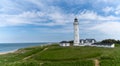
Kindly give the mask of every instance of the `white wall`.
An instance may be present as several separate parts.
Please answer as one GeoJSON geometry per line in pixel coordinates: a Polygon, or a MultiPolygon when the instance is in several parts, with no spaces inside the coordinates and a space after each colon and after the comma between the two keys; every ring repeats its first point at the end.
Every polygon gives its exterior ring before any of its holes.
{"type": "Polygon", "coordinates": [[[67,46],[70,46],[70,43],[61,43],[60,46],[65,46],[63,47],[67,46]]]}
{"type": "Polygon", "coordinates": [[[116,47],[115,46],[115,44],[111,44],[113,45],[93,45],[91,46],[101,47],[112,48],[116,47]]]}

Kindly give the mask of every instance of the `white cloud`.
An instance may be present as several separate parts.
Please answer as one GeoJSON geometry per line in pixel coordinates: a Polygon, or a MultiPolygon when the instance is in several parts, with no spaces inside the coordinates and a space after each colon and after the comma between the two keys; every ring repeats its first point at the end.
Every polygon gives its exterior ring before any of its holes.
{"type": "MultiPolygon", "coordinates": [[[[54,6],[47,3],[53,3],[56,1],[51,1],[47,0],[49,1],[35,0],[31,0],[27,1],[35,5],[41,10],[39,11],[35,12],[33,8],[33,11],[30,11],[29,8],[26,12],[26,10],[24,10],[21,12],[17,14],[10,14],[6,13],[0,14],[0,19],[1,17],[0,22],[0,27],[3,26],[1,27],[5,26],[3,27],[8,26],[14,26],[25,25],[29,24],[38,25],[53,26],[58,25],[64,25],[73,21],[74,20],[70,19],[74,17],[74,14],[67,14],[63,13],[60,7],[54,6]]],[[[16,9],[17,11],[18,7],[21,7],[22,6],[23,8],[24,2],[23,4],[22,2],[23,5],[18,4],[17,2],[13,2],[9,1],[9,4],[12,4],[10,5],[12,9],[13,7],[15,11],[16,9]],[[12,5],[16,5],[17,3],[17,6],[14,6],[12,5]]],[[[13,10],[9,11],[9,8],[5,8],[9,6],[9,5],[1,4],[5,7],[3,9],[2,7],[0,11],[4,12],[6,10],[7,12],[11,12],[13,10]]],[[[28,6],[24,6],[26,8],[30,7],[28,6]]],[[[31,5],[29,6],[31,7],[31,5]]]]}
{"type": "Polygon", "coordinates": [[[39,14],[32,12],[24,12],[24,13],[16,15],[0,15],[0,19],[1,17],[0,21],[1,25],[0,26],[16,26],[20,25],[29,24],[36,23],[30,19],[33,19],[34,21],[35,18],[41,16],[39,14]]]}
{"type": "MultiPolygon", "coordinates": [[[[0,21],[0,26],[14,26],[25,25],[29,24],[36,25],[53,26],[60,25],[64,25],[65,27],[70,25],[70,23],[71,25],[75,16],[76,15],[71,13],[71,14],[64,13],[61,8],[56,6],[48,5],[42,1],[36,0],[37,1],[33,0],[30,0],[28,1],[38,6],[41,10],[42,11],[23,11],[23,12],[18,14],[12,15],[1,14],[0,17],[1,18],[0,21]]],[[[84,26],[84,25],[87,26],[88,26],[94,23],[94,25],[96,25],[103,22],[100,21],[107,21],[103,23],[105,23],[112,20],[113,21],[119,21],[120,19],[120,18],[112,15],[108,16],[102,16],[98,14],[94,11],[87,10],[83,10],[80,14],[77,14],[79,20],[81,24],[84,26]],[[81,23],[82,22],[88,22],[87,24],[85,23],[81,23]],[[100,23],[95,23],[95,22],[99,22],[100,23]],[[90,20],[94,20],[94,22],[92,21],[90,20]],[[81,21],[82,20],[84,21],[81,21]]],[[[113,8],[111,7],[107,7],[103,9],[106,13],[107,12],[113,11],[113,8]]],[[[89,28],[87,27],[83,27],[79,26],[82,28],[89,28]]],[[[82,1],[84,0],[80,0],[82,1]]]]}
{"type": "Polygon", "coordinates": [[[110,3],[114,4],[119,3],[119,0],[97,0],[97,2],[104,2],[108,4],[110,3]]]}
{"type": "Polygon", "coordinates": [[[3,26],[1,27],[6,26],[14,26],[25,25],[29,24],[38,25],[42,25],[51,26],[60,25],[64,25],[73,21],[73,19],[70,19],[74,17],[74,15],[68,14],[64,14],[58,11],[53,13],[39,12],[41,11],[37,12],[32,11],[34,12],[26,11],[28,12],[24,12],[20,14],[16,15],[0,15],[0,19],[1,17],[0,22],[0,26],[3,26]]]}
{"type": "Polygon", "coordinates": [[[120,5],[115,5],[117,6],[108,6],[102,9],[104,13],[105,12],[107,14],[111,14],[112,13],[116,15],[120,15],[120,5]]]}
{"type": "Polygon", "coordinates": [[[47,8],[48,7],[50,6],[48,6],[43,2],[45,1],[39,0],[26,0],[29,2],[37,6],[38,6],[38,8],[43,10],[47,8]]]}
{"type": "Polygon", "coordinates": [[[87,11],[84,11],[77,15],[80,20],[82,19],[83,20],[90,20],[103,21],[112,21],[110,20],[115,21],[119,21],[120,19],[118,16],[108,15],[110,16],[102,16],[93,11],[85,10],[87,11]]]}
{"type": "Polygon", "coordinates": [[[96,13],[92,11],[86,10],[84,11],[79,14],[78,15],[79,19],[87,19],[92,20],[96,20],[98,17],[97,13],[96,13]]]}
{"type": "Polygon", "coordinates": [[[112,36],[119,35],[120,35],[120,28],[119,30],[120,26],[120,22],[103,22],[105,23],[98,24],[90,28],[90,30],[94,30],[99,31],[108,35],[114,35],[112,36]]]}
{"type": "Polygon", "coordinates": [[[114,9],[113,7],[106,7],[102,9],[104,10],[103,11],[106,13],[112,12],[114,9]]]}
{"type": "Polygon", "coordinates": [[[120,15],[120,5],[118,5],[117,7],[116,5],[115,11],[114,11],[116,15],[120,15]]]}
{"type": "Polygon", "coordinates": [[[74,31],[72,29],[74,28],[70,26],[72,25],[64,27],[58,28],[53,28],[55,29],[49,28],[35,28],[35,30],[40,31],[42,31],[44,33],[72,33],[74,31]]]}

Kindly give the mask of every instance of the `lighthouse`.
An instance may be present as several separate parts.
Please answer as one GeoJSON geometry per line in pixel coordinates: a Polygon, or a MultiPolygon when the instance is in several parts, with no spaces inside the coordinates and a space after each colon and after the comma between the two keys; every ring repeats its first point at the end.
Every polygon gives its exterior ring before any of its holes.
{"type": "Polygon", "coordinates": [[[74,20],[73,26],[74,24],[74,44],[72,45],[76,46],[79,46],[80,41],[79,40],[79,26],[78,19],[76,17],[74,20]]]}

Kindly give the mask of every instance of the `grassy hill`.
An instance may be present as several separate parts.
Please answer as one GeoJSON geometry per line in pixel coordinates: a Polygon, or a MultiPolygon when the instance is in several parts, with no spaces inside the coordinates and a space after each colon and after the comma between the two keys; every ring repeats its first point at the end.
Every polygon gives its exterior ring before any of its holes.
{"type": "Polygon", "coordinates": [[[0,55],[0,65],[5,66],[120,66],[120,47],[118,44],[117,47],[113,48],[106,48],[90,47],[61,47],[56,44],[53,45],[45,46],[41,46],[25,48],[20,49],[17,51],[16,52],[3,55],[0,55]]]}

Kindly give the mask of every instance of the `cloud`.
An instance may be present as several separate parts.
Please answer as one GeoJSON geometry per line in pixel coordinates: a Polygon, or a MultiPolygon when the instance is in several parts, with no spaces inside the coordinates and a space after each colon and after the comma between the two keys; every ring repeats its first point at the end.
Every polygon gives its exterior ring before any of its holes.
{"type": "Polygon", "coordinates": [[[115,11],[114,9],[114,13],[117,15],[120,15],[120,5],[116,6],[115,11]]]}
{"type": "Polygon", "coordinates": [[[120,26],[120,22],[103,22],[105,23],[98,24],[90,28],[90,30],[94,30],[99,31],[105,34],[110,35],[120,35],[120,28],[119,30],[120,26]]]}
{"type": "Polygon", "coordinates": [[[1,5],[0,6],[4,6],[2,7],[1,7],[0,12],[0,27],[15,26],[29,25],[29,24],[33,25],[48,26],[63,25],[67,25],[65,24],[69,23],[73,21],[74,20],[70,19],[74,17],[74,14],[68,14],[64,13],[60,7],[58,6],[54,6],[51,4],[50,3],[58,2],[53,0],[52,1],[46,0],[47,1],[39,0],[35,0],[23,1],[25,0],[21,1],[16,1],[12,2],[11,0],[9,1],[6,0],[2,2],[9,3],[10,5],[7,4],[7,5],[1,3],[1,5]],[[10,6],[10,8],[7,7],[10,6]]]}
{"type": "Polygon", "coordinates": [[[67,27],[56,28],[52,29],[53,28],[36,28],[33,30],[42,31],[44,33],[65,33],[70,34],[68,33],[73,33],[73,27],[69,26],[65,26],[67,27]]]}
{"type": "Polygon", "coordinates": [[[97,13],[93,11],[85,10],[84,10],[79,14],[77,15],[79,19],[90,20],[96,20],[98,17],[97,13]],[[91,18],[91,16],[92,16],[92,17],[91,18]]]}
{"type": "MultiPolygon", "coordinates": [[[[27,7],[25,5],[25,8],[29,8],[33,9],[31,12],[31,10],[27,10],[27,11],[23,9],[22,11],[21,9],[22,12],[15,14],[0,14],[0,27],[15,26],[29,25],[30,23],[30,25],[45,26],[55,26],[60,25],[65,27],[71,25],[73,22],[74,17],[75,17],[75,13],[65,13],[62,9],[61,7],[52,5],[52,3],[57,2],[57,3],[61,1],[60,0],[54,1],[55,0],[50,1],[48,0],[44,2],[43,0],[30,0],[28,1],[24,1],[28,3],[27,7]],[[32,4],[33,4],[34,4],[34,7],[35,5],[37,10],[38,11],[34,10],[32,6],[28,6],[32,4]]],[[[92,26],[94,25],[101,24],[103,22],[105,23],[109,21],[120,21],[120,18],[116,16],[112,15],[105,16],[101,15],[96,11],[86,9],[82,10],[78,10],[80,13],[76,15],[76,17],[77,15],[80,22],[80,24],[81,24],[83,25],[79,27],[82,28],[88,29],[87,28],[92,26]],[[86,21],[88,23],[85,23],[86,21]],[[83,21],[84,23],[82,23],[83,21]],[[84,27],[85,26],[87,27],[84,27]]],[[[112,7],[108,7],[108,6],[104,8],[103,11],[107,13],[108,12],[110,12],[114,10],[114,8],[112,7]]],[[[16,5],[17,3],[17,6],[14,6],[10,5],[15,9],[19,9],[16,7],[20,6],[19,7],[21,6],[22,8],[22,5],[18,5],[18,1],[16,2],[11,2],[10,0],[10,3],[16,5]]],[[[76,1],[70,0],[71,4],[73,2],[79,2],[75,4],[79,4],[82,2],[83,3],[87,3],[86,1],[82,0],[79,1],[75,0],[76,1]]],[[[109,0],[103,0],[102,1],[106,2],[109,0]]],[[[120,10],[118,9],[120,8],[116,8],[116,11],[120,10]]],[[[69,2],[65,0],[64,0],[64,2],[69,2]]],[[[91,4],[93,0],[91,0],[90,2],[91,4]]],[[[23,2],[22,4],[24,4],[23,2]]],[[[7,5],[6,7],[8,7],[7,5]]],[[[9,12],[9,9],[8,10],[9,12]]]]}
{"type": "Polygon", "coordinates": [[[106,16],[106,14],[113,15],[118,15],[116,16],[120,15],[120,5],[117,5],[113,6],[107,6],[102,9],[102,10],[105,14],[106,16]]]}
{"type": "Polygon", "coordinates": [[[119,0],[114,1],[116,0],[97,0],[97,2],[103,2],[107,4],[118,4],[119,2],[119,0]]]}
{"type": "Polygon", "coordinates": [[[94,11],[86,10],[84,11],[83,11],[79,14],[77,15],[80,20],[86,20],[84,21],[88,20],[93,21],[91,20],[98,21],[112,21],[110,20],[115,21],[119,21],[120,19],[118,16],[111,15],[105,16],[103,16],[94,11]]]}
{"type": "MultiPolygon", "coordinates": [[[[39,0],[32,0],[26,1],[22,0],[24,1],[18,1],[13,2],[9,1],[8,3],[10,3],[12,8],[14,8],[14,10],[20,11],[22,11],[16,14],[0,14],[0,17],[3,19],[0,19],[0,21],[1,25],[0,26],[13,26],[25,25],[29,24],[36,25],[53,26],[58,25],[64,25],[72,23],[75,16],[75,14],[73,13],[65,13],[60,6],[55,6],[51,3],[57,2],[58,3],[61,1],[59,0],[50,0],[52,1],[46,0],[47,1],[39,0]],[[31,3],[34,7],[35,5],[37,10],[38,9],[37,11],[32,8],[35,8],[31,6],[31,3]],[[23,5],[26,5],[25,3],[23,3],[24,2],[28,3],[27,4],[27,5],[28,6],[24,6],[24,8],[23,7],[22,5],[23,5]],[[18,10],[17,6],[18,8],[19,6],[19,9],[21,8],[22,10],[18,10]],[[24,9],[26,8],[30,8],[26,11],[26,9],[24,9]],[[19,2],[20,2],[21,4],[23,4],[21,5],[18,3],[19,2]],[[32,11],[29,9],[33,9],[32,11]]],[[[119,20],[119,18],[111,15],[111,16],[104,17],[104,16],[99,15],[96,11],[92,11],[91,9],[91,11],[86,9],[87,10],[82,10],[80,14],[77,14],[77,15],[79,19],[88,20],[97,20],[95,21],[102,20],[119,20]]],[[[65,0],[62,2],[67,2],[71,3],[76,2],[80,4],[81,3],[87,3],[86,1],[82,0],[79,1],[75,0],[76,1],[71,0],[69,1],[65,0]]],[[[105,7],[107,8],[103,9],[104,11],[108,12],[113,9],[111,8],[113,7],[105,7]]],[[[3,9],[2,7],[1,11],[3,12],[4,10],[12,12],[10,10],[6,8],[7,9],[3,9]]],[[[91,0],[90,2],[91,4],[93,0],[91,0]]],[[[5,5],[3,3],[4,7],[5,7],[5,5]]],[[[9,5],[6,6],[7,8],[9,5]]]]}
{"type": "Polygon", "coordinates": [[[119,16],[112,15],[104,16],[101,15],[96,13],[97,12],[91,11],[87,11],[89,10],[82,12],[81,13],[79,16],[80,29],[82,29],[79,31],[84,32],[87,34],[86,35],[90,34],[93,35],[91,33],[95,32],[96,34],[95,38],[97,36],[99,36],[101,38],[100,36],[107,38],[109,38],[120,39],[118,36],[120,36],[120,28],[119,30],[120,26],[120,20],[119,16]],[[87,30],[88,32],[86,33],[86,32],[87,30]],[[97,35],[98,34],[100,35],[97,35]]]}
{"type": "MultiPolygon", "coordinates": [[[[27,37],[31,38],[29,41],[33,40],[33,37],[37,39],[38,41],[44,39],[42,38],[46,38],[44,40],[46,41],[50,40],[48,36],[54,37],[56,38],[51,40],[59,40],[55,37],[59,38],[64,35],[68,36],[66,37],[61,37],[64,39],[70,39],[72,38],[68,38],[74,34],[72,34],[73,30],[73,23],[75,16],[79,19],[80,35],[80,37],[85,38],[93,38],[97,39],[106,37],[106,35],[114,37],[113,36],[119,37],[120,35],[119,27],[120,23],[120,19],[119,17],[120,11],[119,0],[78,0],[37,0],[14,0],[16,1],[10,0],[1,0],[0,5],[0,28],[4,30],[0,32],[2,36],[3,34],[7,40],[6,41],[10,39],[14,36],[17,41],[18,41],[21,39],[25,41],[26,41],[27,37]],[[21,30],[22,30],[25,31],[27,32],[23,33],[22,32],[21,30]],[[16,37],[17,35],[20,38],[16,39],[16,37]],[[9,26],[13,26],[11,27],[9,29],[9,26]],[[21,31],[21,33],[18,32],[18,31],[21,31]],[[4,29],[2,28],[6,28],[6,30],[4,29]],[[22,29],[20,30],[19,30],[19,28],[22,29]],[[12,31],[10,30],[15,29],[12,31]],[[18,35],[17,33],[17,32],[19,33],[18,35]],[[6,31],[5,33],[3,32],[6,31]],[[10,37],[7,36],[9,35],[10,37]],[[43,37],[44,35],[45,37],[43,37]],[[42,39],[40,39],[41,37],[42,39]],[[26,27],[28,28],[25,28],[26,27]],[[50,35],[51,34],[53,35],[50,35]],[[55,35],[57,36],[54,36],[55,35]],[[39,38],[36,38],[37,37],[39,38]]],[[[2,40],[3,37],[0,38],[2,40]]],[[[13,41],[14,43],[14,40],[13,41]]]]}
{"type": "Polygon", "coordinates": [[[74,15],[68,14],[65,15],[65,14],[58,12],[51,13],[41,12],[40,11],[36,12],[32,11],[34,12],[26,11],[28,12],[24,12],[20,14],[14,15],[0,15],[0,19],[1,17],[0,21],[1,25],[0,26],[3,26],[1,27],[6,26],[14,26],[25,25],[29,24],[36,25],[42,25],[51,26],[60,25],[64,25],[73,21],[73,19],[70,19],[74,17],[74,15]],[[69,17],[71,18],[68,18],[69,17]]]}
{"type": "Polygon", "coordinates": [[[112,12],[114,9],[113,7],[106,7],[102,9],[104,10],[103,11],[106,13],[112,12]]]}

